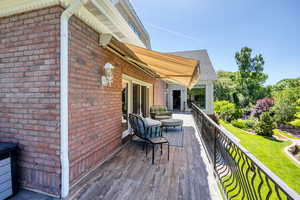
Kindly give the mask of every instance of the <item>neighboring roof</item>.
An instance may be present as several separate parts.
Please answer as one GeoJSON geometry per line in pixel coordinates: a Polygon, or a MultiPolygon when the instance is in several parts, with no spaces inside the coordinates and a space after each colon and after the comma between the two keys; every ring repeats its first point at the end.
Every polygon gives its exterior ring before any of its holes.
{"type": "Polygon", "coordinates": [[[170,54],[187,58],[190,58],[195,59],[199,61],[200,72],[199,81],[216,80],[217,78],[216,73],[214,69],[208,54],[207,51],[208,50],[193,50],[189,51],[185,51],[171,52],[167,53],[170,54]]]}

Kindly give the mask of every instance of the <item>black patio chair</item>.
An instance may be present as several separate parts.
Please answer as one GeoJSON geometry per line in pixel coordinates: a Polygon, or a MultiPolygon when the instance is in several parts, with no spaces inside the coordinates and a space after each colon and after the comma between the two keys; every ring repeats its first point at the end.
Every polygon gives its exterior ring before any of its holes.
{"type": "Polygon", "coordinates": [[[154,156],[155,158],[154,149],[155,145],[160,144],[161,150],[161,155],[162,153],[162,144],[168,144],[168,161],[169,159],[169,143],[167,139],[162,136],[162,132],[161,123],[150,123],[144,118],[138,115],[130,113],[129,116],[129,121],[134,134],[135,135],[140,138],[145,142],[146,148],[146,156],[147,158],[148,148],[148,144],[152,145],[152,164],[154,164],[154,156]]]}

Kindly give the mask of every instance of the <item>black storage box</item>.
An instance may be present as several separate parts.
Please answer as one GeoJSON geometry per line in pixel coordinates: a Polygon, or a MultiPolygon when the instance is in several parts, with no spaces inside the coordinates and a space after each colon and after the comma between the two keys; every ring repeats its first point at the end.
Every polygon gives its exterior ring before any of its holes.
{"type": "Polygon", "coordinates": [[[17,184],[17,171],[16,164],[17,145],[12,143],[0,143],[0,200],[2,200],[12,196],[16,194],[18,189],[17,184]]]}

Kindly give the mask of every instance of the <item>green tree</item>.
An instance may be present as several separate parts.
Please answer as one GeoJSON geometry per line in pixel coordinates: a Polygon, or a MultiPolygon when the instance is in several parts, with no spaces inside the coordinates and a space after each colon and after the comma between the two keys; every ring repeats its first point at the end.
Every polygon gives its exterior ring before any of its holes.
{"type": "Polygon", "coordinates": [[[279,92],[286,89],[291,88],[300,87],[300,78],[295,78],[293,79],[285,79],[281,80],[274,85],[272,87],[272,92],[279,92]]]}
{"type": "Polygon", "coordinates": [[[205,100],[206,96],[205,98],[205,86],[203,85],[195,85],[197,86],[193,86],[195,87],[191,89],[188,89],[187,94],[188,92],[188,96],[191,101],[192,99],[194,103],[200,108],[205,109],[205,102],[206,104],[205,100]]]}
{"type": "Polygon", "coordinates": [[[240,114],[241,114],[239,109],[237,108],[235,104],[228,101],[217,101],[215,102],[214,103],[214,110],[218,117],[226,121],[230,121],[238,118],[240,114]]]}
{"type": "Polygon", "coordinates": [[[242,103],[244,107],[252,103],[253,105],[258,98],[263,98],[266,92],[263,85],[268,77],[263,71],[264,60],[261,54],[252,57],[252,49],[247,47],[243,47],[240,52],[236,52],[235,56],[236,62],[238,66],[238,72],[234,78],[233,76],[233,81],[237,83],[239,93],[243,96],[243,101],[242,103]]]}
{"type": "Polygon", "coordinates": [[[237,89],[237,84],[234,82],[232,77],[234,77],[237,72],[229,72],[221,70],[219,71],[217,71],[217,79],[214,84],[214,90],[215,100],[219,101],[224,100],[228,101],[233,102],[237,105],[239,105],[239,95],[237,89]]]}
{"type": "Polygon", "coordinates": [[[273,113],[274,111],[275,116],[275,120],[282,123],[286,123],[289,122],[295,118],[296,117],[294,117],[297,111],[297,101],[300,97],[300,87],[289,87],[278,91],[272,92],[272,96],[275,102],[275,104],[272,108],[273,113]]]}
{"type": "Polygon", "coordinates": [[[296,102],[296,109],[297,111],[295,115],[293,115],[297,118],[295,119],[294,120],[290,122],[290,124],[296,126],[300,126],[300,100],[299,98],[296,102]]]}

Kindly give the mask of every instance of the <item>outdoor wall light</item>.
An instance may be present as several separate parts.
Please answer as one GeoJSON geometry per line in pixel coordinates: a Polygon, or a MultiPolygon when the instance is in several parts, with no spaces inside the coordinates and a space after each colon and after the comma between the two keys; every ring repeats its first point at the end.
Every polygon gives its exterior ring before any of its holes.
{"type": "Polygon", "coordinates": [[[106,75],[101,77],[102,82],[102,86],[109,86],[107,85],[111,86],[113,82],[113,70],[114,66],[110,63],[106,63],[104,66],[105,74],[106,75]]]}

